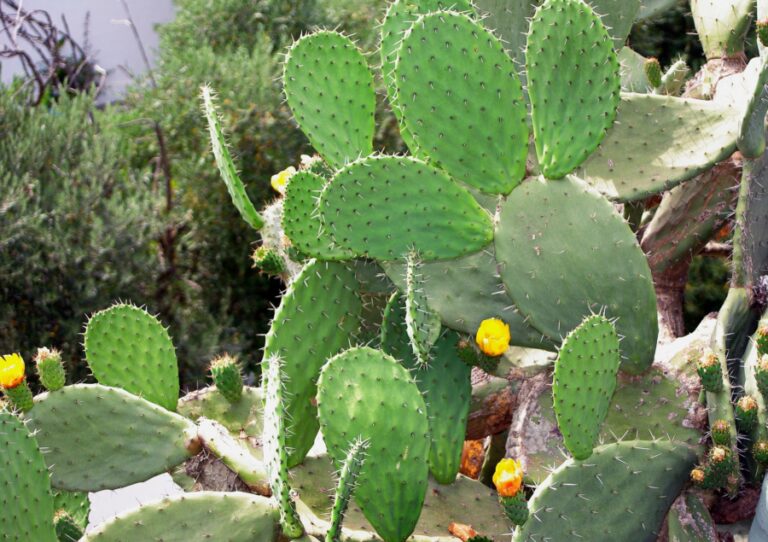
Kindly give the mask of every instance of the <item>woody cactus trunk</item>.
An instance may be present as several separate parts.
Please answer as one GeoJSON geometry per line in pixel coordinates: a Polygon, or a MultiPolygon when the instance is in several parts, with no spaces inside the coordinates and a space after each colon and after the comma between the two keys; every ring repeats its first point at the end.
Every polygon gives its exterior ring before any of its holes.
{"type": "Polygon", "coordinates": [[[212,89],[201,90],[215,157],[237,210],[262,238],[253,260],[264,271],[280,276],[287,286],[266,337],[261,387],[245,386],[237,360],[224,354],[211,362],[214,385],[179,398],[177,362],[170,336],[159,322],[143,309],[121,303],[91,317],[85,331],[86,358],[98,384],[57,385],[31,400],[20,355],[3,357],[0,375],[9,402],[2,414],[0,491],[11,522],[5,540],[56,540],[58,531],[88,541],[149,540],[177,541],[302,539],[446,542],[457,539],[526,541],[717,540],[717,527],[707,508],[761,485],[768,457],[768,318],[762,316],[768,295],[765,121],[766,58],[745,61],[744,40],[756,12],[761,35],[768,5],[741,0],[691,1],[691,11],[710,62],[689,80],[685,64],[664,67],[624,46],[633,21],[664,9],[669,3],[632,0],[503,0],[395,0],[383,15],[378,59],[367,57],[347,35],[321,29],[296,41],[286,53],[283,85],[288,106],[317,153],[271,179],[279,197],[263,211],[252,206],[224,139],[212,89]],[[733,223],[731,290],[721,311],[676,341],[674,278],[728,220],[733,223]],[[88,492],[122,487],[170,470],[186,493],[130,511],[84,533],[54,492],[88,492]],[[384,90],[409,153],[385,156],[374,149],[376,88],[384,90]],[[482,483],[460,473],[464,440],[491,437],[482,483]]]}

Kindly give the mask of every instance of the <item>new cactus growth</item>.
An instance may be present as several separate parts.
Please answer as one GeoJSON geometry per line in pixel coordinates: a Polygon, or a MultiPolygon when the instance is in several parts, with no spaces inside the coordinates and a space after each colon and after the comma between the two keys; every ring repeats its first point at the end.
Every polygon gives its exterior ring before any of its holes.
{"type": "Polygon", "coordinates": [[[763,355],[768,354],[768,326],[762,325],[758,328],[756,333],[755,340],[756,345],[758,354],[763,355]]]}
{"type": "Polygon", "coordinates": [[[215,359],[211,362],[210,369],[211,375],[215,385],[219,392],[231,403],[236,403],[241,399],[243,391],[243,380],[241,370],[237,359],[225,354],[215,359]]]}
{"type": "Polygon", "coordinates": [[[66,511],[61,510],[56,512],[53,519],[56,535],[59,542],[78,542],[83,535],[83,530],[76,522],[66,511]]]}
{"type": "Polygon", "coordinates": [[[39,348],[35,357],[35,362],[39,378],[42,385],[49,391],[56,391],[62,388],[66,382],[66,376],[60,353],[57,349],[39,348]]]}
{"type": "Polygon", "coordinates": [[[697,371],[702,383],[702,386],[706,391],[715,393],[723,390],[723,383],[720,363],[715,353],[708,349],[707,351],[694,353],[692,361],[696,362],[697,371]]]}
{"type": "Polygon", "coordinates": [[[657,58],[648,58],[644,64],[644,72],[651,87],[655,89],[661,86],[662,82],[662,68],[657,58]]]}
{"type": "Polygon", "coordinates": [[[26,380],[25,371],[25,364],[22,358],[19,354],[10,354],[8,355],[0,356],[0,387],[13,406],[23,412],[30,411],[34,404],[31,390],[26,380]]]}
{"type": "Polygon", "coordinates": [[[756,462],[760,465],[764,467],[768,466],[768,440],[762,439],[754,443],[752,447],[752,454],[756,462]]]}
{"type": "Polygon", "coordinates": [[[738,400],[735,406],[735,416],[740,429],[745,432],[751,431],[757,423],[758,405],[756,399],[748,395],[744,395],[738,400]]]}
{"type": "Polygon", "coordinates": [[[282,257],[273,249],[263,246],[261,246],[255,249],[251,257],[253,261],[253,267],[259,269],[259,271],[269,275],[282,275],[286,270],[286,266],[282,257]]]}
{"type": "Polygon", "coordinates": [[[493,477],[493,482],[498,492],[500,501],[507,517],[515,525],[522,525],[527,521],[529,513],[523,485],[522,483],[523,475],[522,468],[519,462],[513,459],[502,459],[497,465],[493,477]]]}
{"type": "Polygon", "coordinates": [[[732,444],[731,439],[730,426],[726,420],[716,420],[711,426],[711,437],[714,444],[719,446],[730,447],[732,444]]]}

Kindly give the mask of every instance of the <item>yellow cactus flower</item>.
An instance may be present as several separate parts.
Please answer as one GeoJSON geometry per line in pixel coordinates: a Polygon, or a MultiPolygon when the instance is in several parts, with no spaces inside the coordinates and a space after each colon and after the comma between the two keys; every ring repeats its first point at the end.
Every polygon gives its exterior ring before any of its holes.
{"type": "Polygon", "coordinates": [[[25,373],[25,365],[23,360],[19,354],[8,354],[0,357],[0,386],[6,389],[11,389],[16,387],[24,381],[25,373]]]}
{"type": "Polygon", "coordinates": [[[522,485],[523,474],[523,470],[520,462],[516,460],[507,458],[500,461],[497,465],[492,480],[500,496],[505,497],[514,497],[519,491],[522,485]]]}
{"type": "Polygon", "coordinates": [[[692,470],[690,474],[690,478],[694,483],[701,484],[705,479],[706,475],[703,469],[697,467],[692,470]]]}
{"type": "Polygon", "coordinates": [[[476,342],[482,352],[489,356],[495,357],[500,356],[508,349],[511,338],[509,325],[497,318],[491,318],[483,321],[478,330],[476,336],[476,342]]]}
{"type": "Polygon", "coordinates": [[[291,166],[276,174],[271,177],[271,185],[273,189],[281,194],[285,195],[285,189],[289,180],[296,172],[296,167],[291,166]]]}

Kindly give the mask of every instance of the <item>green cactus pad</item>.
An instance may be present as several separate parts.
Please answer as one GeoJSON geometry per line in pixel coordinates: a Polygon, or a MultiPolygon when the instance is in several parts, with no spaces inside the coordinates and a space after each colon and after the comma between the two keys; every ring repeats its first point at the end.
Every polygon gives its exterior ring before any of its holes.
{"type": "Polygon", "coordinates": [[[89,519],[90,509],[90,502],[88,493],[82,492],[55,491],[53,494],[54,500],[54,511],[65,511],[70,518],[83,530],[87,527],[89,519]]]}
{"type": "MultiPolygon", "coordinates": [[[[414,542],[456,542],[456,538],[451,535],[446,527],[452,522],[471,525],[474,529],[498,542],[509,541],[510,525],[506,520],[495,491],[478,482],[459,475],[455,482],[449,486],[438,485],[433,479],[429,481],[423,508],[416,527],[410,540],[414,542]]],[[[322,537],[328,531],[332,502],[332,488],[336,486],[335,468],[328,456],[324,455],[317,456],[309,455],[305,462],[291,471],[294,488],[298,495],[297,508],[309,534],[322,537]]],[[[351,502],[344,519],[342,539],[358,542],[368,542],[375,538],[374,530],[357,505],[351,502]]],[[[369,463],[366,459],[364,471],[369,463]]]]}
{"type": "Polygon", "coordinates": [[[35,407],[30,413],[30,428],[34,429],[40,446],[48,451],[44,457],[52,472],[53,487],[73,491],[95,491],[118,488],[145,480],[181,463],[197,451],[197,436],[195,426],[184,418],[119,389],[96,385],[81,384],[66,387],[59,391],[40,395],[35,398],[35,407]]]}
{"type": "Polygon", "coordinates": [[[342,525],[345,513],[357,484],[357,480],[365,461],[365,456],[368,446],[368,442],[360,439],[355,439],[350,445],[349,450],[341,468],[335,494],[333,507],[331,513],[331,525],[325,538],[325,542],[340,542],[342,525]]]}
{"type": "Polygon", "coordinates": [[[514,534],[513,542],[549,540],[630,540],[640,542],[652,542],[656,540],[666,513],[687,478],[687,474],[696,459],[695,451],[685,445],[668,441],[628,441],[596,448],[588,461],[567,460],[554,471],[536,490],[529,503],[531,514],[529,521],[514,534]]]}
{"type": "Polygon", "coordinates": [[[638,200],[670,188],[711,168],[714,164],[731,155],[735,149],[739,130],[739,117],[732,103],[687,99],[665,96],[623,93],[615,123],[600,146],[584,165],[579,176],[610,198],[622,201],[638,200]]]}
{"type": "Polygon", "coordinates": [[[670,509],[667,521],[669,533],[669,542],[710,542],[719,540],[714,521],[712,519],[707,508],[699,496],[692,492],[685,492],[677,498],[670,509]]]}
{"type": "Polygon", "coordinates": [[[529,134],[526,122],[527,112],[521,84],[512,59],[505,53],[501,42],[481,25],[466,15],[450,12],[442,12],[422,16],[415,22],[402,41],[395,69],[398,103],[404,124],[423,154],[454,178],[487,193],[508,194],[525,176],[529,134]],[[455,73],[453,77],[445,77],[446,73],[455,73]]]}
{"type": "Polygon", "coordinates": [[[493,235],[490,216],[474,199],[469,192],[460,186],[443,172],[413,158],[388,156],[374,156],[356,162],[339,171],[321,195],[320,208],[323,220],[338,244],[360,255],[365,255],[378,260],[394,260],[404,258],[409,251],[416,249],[424,260],[447,259],[475,252],[490,242],[493,235]]]}
{"type": "Polygon", "coordinates": [[[349,38],[333,31],[320,31],[303,37],[294,43],[286,56],[284,75],[284,88],[288,103],[300,127],[315,148],[332,167],[338,168],[360,157],[371,154],[374,129],[375,95],[372,74],[363,55],[349,38]]]}
{"type": "Polygon", "coordinates": [[[332,238],[323,226],[317,211],[317,204],[321,193],[327,181],[323,177],[304,171],[300,171],[294,175],[286,188],[285,198],[283,206],[282,224],[285,235],[289,238],[293,247],[309,257],[314,257],[324,260],[340,260],[351,259],[355,256],[349,252],[336,247],[332,238]]]}
{"type": "Polygon", "coordinates": [[[609,34],[612,37],[614,49],[618,51],[622,49],[624,45],[641,7],[641,0],[593,0],[588,3],[600,17],[609,34]]]}
{"type": "Polygon", "coordinates": [[[619,338],[612,323],[602,316],[596,315],[588,318],[567,336],[560,350],[555,366],[553,385],[553,401],[558,424],[566,446],[575,459],[585,460],[591,455],[616,387],[616,378],[620,363],[619,338]]]}
{"type": "Polygon", "coordinates": [[[620,69],[611,39],[599,18],[586,3],[576,0],[546,0],[537,10],[531,23],[527,42],[526,59],[529,97],[532,110],[532,120],[536,150],[542,173],[547,178],[560,179],[582,164],[602,141],[608,128],[613,124],[620,98],[620,69]]]}
{"type": "Polygon", "coordinates": [[[85,354],[89,366],[97,380],[103,385],[121,388],[172,411],[176,408],[179,396],[179,385],[178,364],[173,344],[167,331],[157,319],[141,308],[125,304],[117,304],[110,308],[94,314],[88,322],[85,334],[85,354]]]}
{"type": "MultiPolygon", "coordinates": [[[[518,311],[513,302],[506,293],[498,275],[493,245],[473,254],[452,260],[423,263],[421,270],[424,277],[424,288],[429,306],[439,314],[444,324],[448,327],[474,336],[483,320],[494,317],[504,320],[510,327],[512,344],[534,348],[553,349],[552,343],[530,325],[518,311]]],[[[403,290],[406,290],[406,265],[400,262],[387,262],[382,265],[386,273],[395,284],[403,290]]]]}
{"type": "Polygon", "coordinates": [[[264,221],[257,211],[247,194],[243,183],[238,174],[228,148],[218,116],[211,89],[205,85],[201,91],[204,112],[207,118],[213,152],[220,172],[234,205],[246,223],[256,230],[261,229],[264,225],[264,221]]]}
{"type": "Polygon", "coordinates": [[[418,388],[407,370],[391,357],[378,350],[364,347],[351,349],[332,358],[324,367],[318,383],[318,406],[322,433],[330,455],[340,465],[343,461],[351,441],[359,437],[369,441],[368,456],[354,498],[379,535],[387,542],[403,542],[414,530],[422,508],[428,479],[429,429],[425,403],[418,388]]]}
{"type": "Polygon", "coordinates": [[[66,382],[66,375],[60,353],[57,349],[39,348],[35,357],[35,363],[40,382],[47,391],[56,391],[62,388],[66,382]]]}
{"type": "Polygon", "coordinates": [[[0,408],[0,504],[2,508],[2,540],[10,542],[53,542],[57,540],[53,525],[54,503],[51,493],[51,485],[50,476],[41,452],[36,441],[22,421],[9,412],[0,408]]]}
{"type": "Polygon", "coordinates": [[[177,495],[122,514],[108,521],[86,535],[82,542],[134,542],[138,541],[187,542],[276,542],[279,534],[276,509],[269,499],[244,493],[197,492],[177,495]]]}
{"type": "Polygon", "coordinates": [[[400,126],[400,132],[403,139],[412,154],[418,155],[418,147],[402,121],[402,117],[397,99],[397,92],[394,73],[397,56],[401,42],[405,34],[420,15],[447,10],[473,13],[474,9],[470,1],[466,0],[421,0],[417,2],[406,0],[396,0],[390,3],[381,26],[380,52],[381,58],[381,71],[387,90],[387,96],[400,126]]]}
{"type": "Polygon", "coordinates": [[[313,402],[317,391],[316,382],[321,368],[328,358],[336,354],[351,343],[360,325],[362,310],[362,303],[358,293],[354,270],[340,263],[312,261],[306,265],[291,284],[274,316],[272,324],[266,338],[264,359],[278,355],[284,362],[287,423],[287,445],[289,449],[289,466],[299,464],[313,444],[318,430],[317,409],[313,402]]]}
{"type": "Polygon", "coordinates": [[[413,354],[418,365],[422,367],[427,367],[431,359],[430,351],[440,335],[441,327],[440,317],[429,306],[424,288],[424,277],[421,271],[422,263],[415,253],[409,253],[407,260],[405,305],[405,320],[407,332],[413,354]]]}
{"type": "Polygon", "coordinates": [[[608,318],[617,319],[616,330],[621,337],[622,369],[635,373],[644,371],[653,361],[658,331],[655,295],[650,270],[633,232],[611,204],[574,177],[555,182],[536,179],[527,180],[508,197],[501,210],[495,242],[501,277],[509,294],[521,311],[530,317],[531,324],[547,336],[558,337],[579,325],[584,317],[604,309],[608,318]]]}
{"type": "Polygon", "coordinates": [[[733,56],[744,51],[744,39],[751,23],[755,0],[691,0],[690,6],[697,33],[702,44],[705,53],[708,59],[716,59],[733,56]]]}
{"type": "Polygon", "coordinates": [[[449,484],[454,481],[459,470],[471,398],[471,368],[460,359],[458,350],[459,334],[446,329],[433,348],[433,357],[428,367],[423,367],[418,363],[410,346],[405,323],[405,307],[400,293],[395,293],[386,307],[382,329],[381,347],[385,352],[401,362],[409,371],[424,397],[429,421],[431,441],[429,456],[429,471],[440,484],[449,484]]]}

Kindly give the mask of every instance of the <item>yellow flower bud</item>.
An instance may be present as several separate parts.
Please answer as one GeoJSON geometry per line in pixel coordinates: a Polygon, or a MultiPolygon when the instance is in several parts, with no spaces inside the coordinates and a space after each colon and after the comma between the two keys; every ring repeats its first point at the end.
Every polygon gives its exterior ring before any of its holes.
{"type": "Polygon", "coordinates": [[[500,356],[508,349],[511,337],[510,332],[509,325],[499,319],[491,318],[483,321],[478,330],[476,336],[476,342],[482,352],[489,356],[495,357],[500,356]]]}
{"type": "Polygon", "coordinates": [[[23,382],[25,375],[25,365],[23,360],[19,354],[8,354],[0,357],[0,386],[6,389],[14,388],[23,382]]]}
{"type": "Polygon", "coordinates": [[[520,462],[516,460],[507,458],[500,461],[497,465],[492,480],[500,496],[505,497],[514,497],[518,492],[522,486],[523,472],[522,467],[520,462]]]}
{"type": "Polygon", "coordinates": [[[285,189],[289,180],[296,172],[295,167],[291,166],[276,174],[271,177],[271,185],[273,189],[281,194],[285,195],[285,189]]]}

